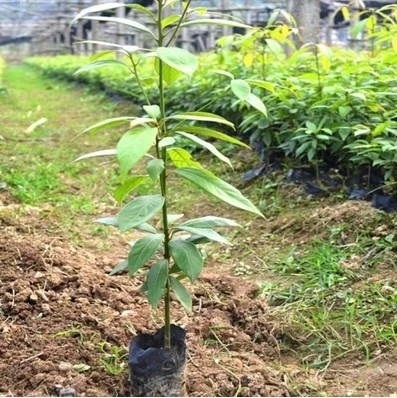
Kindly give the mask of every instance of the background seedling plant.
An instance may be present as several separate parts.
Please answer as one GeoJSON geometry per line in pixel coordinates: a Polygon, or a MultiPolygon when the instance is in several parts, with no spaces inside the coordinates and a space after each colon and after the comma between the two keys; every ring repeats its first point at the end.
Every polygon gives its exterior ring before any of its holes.
{"type": "MultiPolygon", "coordinates": [[[[116,155],[120,166],[121,183],[114,193],[120,203],[141,184],[150,180],[156,182],[156,193],[135,197],[122,207],[117,216],[97,220],[102,223],[117,226],[122,233],[132,230],[142,231],[147,233],[133,243],[126,260],[113,269],[112,274],[128,269],[131,276],[150,263],[142,289],[155,309],[164,298],[165,347],[171,346],[171,316],[170,312],[171,294],[189,311],[192,306],[192,300],[183,282],[187,278],[194,283],[203,268],[203,258],[196,245],[213,241],[230,245],[228,240],[218,232],[217,228],[239,226],[232,220],[210,215],[181,222],[182,214],[169,214],[170,193],[167,182],[171,175],[179,177],[195,185],[205,192],[233,206],[261,216],[260,211],[235,188],[201,166],[187,150],[177,145],[182,137],[210,151],[212,155],[231,166],[230,160],[216,149],[210,140],[216,139],[237,145],[247,146],[240,141],[208,126],[215,124],[234,129],[233,124],[226,119],[213,113],[198,111],[175,113],[167,107],[165,87],[171,85],[184,75],[191,78],[198,66],[197,58],[188,51],[172,46],[180,29],[187,25],[211,23],[244,27],[248,26],[236,21],[222,20],[217,16],[209,20],[206,9],[190,9],[190,1],[158,0],[156,13],[138,5],[128,5],[137,12],[148,15],[155,25],[155,32],[135,20],[91,15],[98,12],[115,9],[125,4],[109,3],[87,8],[75,17],[121,24],[144,33],[157,44],[155,49],[147,49],[134,46],[123,46],[109,42],[89,41],[104,46],[109,50],[101,51],[92,57],[92,62],[79,69],[78,73],[101,67],[126,67],[137,82],[146,100],[142,116],[129,116],[107,119],[89,127],[84,131],[94,134],[100,131],[125,124],[130,126],[118,142],[116,148],[101,150],[81,156],[77,160],[106,155],[116,155]],[[131,176],[130,171],[142,159],[147,159],[145,174],[131,176]],[[146,91],[154,85],[158,91],[157,103],[150,103],[146,91]],[[139,62],[147,62],[151,68],[150,77],[138,69],[139,62]],[[153,218],[160,214],[160,222],[154,226],[153,218]],[[109,53],[117,53],[118,58],[109,58],[109,53]],[[196,122],[205,122],[207,127],[202,127],[196,122]]],[[[230,81],[229,87],[240,101],[244,101],[265,114],[265,107],[258,97],[251,92],[251,87],[245,80],[235,79],[232,74],[225,72],[230,81]]]]}

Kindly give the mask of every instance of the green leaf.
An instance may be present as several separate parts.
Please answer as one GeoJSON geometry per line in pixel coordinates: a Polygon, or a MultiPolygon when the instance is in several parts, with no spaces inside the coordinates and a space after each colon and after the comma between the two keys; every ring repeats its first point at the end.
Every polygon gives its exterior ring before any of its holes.
{"type": "Polygon", "coordinates": [[[229,204],[240,209],[251,212],[260,216],[264,217],[262,213],[246,198],[237,189],[208,171],[202,169],[190,168],[180,168],[175,170],[175,173],[188,180],[208,193],[229,204]]]}
{"type": "Polygon", "coordinates": [[[158,105],[144,105],[143,108],[148,115],[153,119],[157,120],[159,118],[160,114],[160,109],[158,105]]]}
{"type": "Polygon", "coordinates": [[[102,150],[89,153],[81,156],[74,160],[73,162],[76,162],[81,160],[90,158],[94,157],[107,156],[112,155],[116,155],[116,149],[105,149],[107,150],[102,150]]]}
{"type": "Polygon", "coordinates": [[[185,132],[202,135],[209,137],[211,137],[222,141],[231,143],[237,145],[242,146],[248,149],[251,149],[248,145],[241,141],[233,137],[215,130],[204,127],[198,126],[184,125],[178,126],[178,130],[181,130],[185,132]]]}
{"type": "Polygon", "coordinates": [[[128,68],[128,65],[121,61],[113,59],[108,59],[106,60],[102,60],[98,61],[85,65],[81,67],[75,72],[74,71],[74,75],[76,75],[80,73],[90,71],[90,70],[104,67],[108,67],[121,66],[128,68]]]}
{"type": "Polygon", "coordinates": [[[158,47],[156,51],[159,58],[167,65],[191,77],[198,67],[197,57],[186,50],[176,47],[158,47]]]}
{"type": "Polygon", "coordinates": [[[104,217],[102,218],[96,219],[95,222],[106,225],[118,227],[118,224],[117,217],[104,217]]]}
{"type": "MultiPolygon", "coordinates": [[[[162,77],[163,81],[169,85],[170,84],[171,84],[180,78],[183,74],[183,73],[172,67],[164,63],[162,65],[162,77]]],[[[160,75],[160,60],[157,58],[155,61],[155,69],[158,75],[160,75]]]]}
{"type": "Polygon", "coordinates": [[[185,240],[194,244],[194,245],[205,244],[210,242],[212,241],[207,238],[202,236],[193,235],[186,237],[185,240]]]}
{"type": "Polygon", "coordinates": [[[215,146],[210,143],[203,140],[191,134],[185,132],[179,131],[178,132],[179,134],[184,136],[185,137],[198,144],[207,149],[214,155],[220,159],[222,161],[226,163],[232,168],[233,168],[229,158],[224,155],[220,152],[219,152],[215,146]]]}
{"type": "Polygon", "coordinates": [[[156,228],[151,225],[147,223],[142,223],[135,227],[134,228],[134,229],[145,232],[152,233],[157,233],[157,232],[156,228]]]}
{"type": "Polygon", "coordinates": [[[88,132],[92,135],[93,135],[100,131],[124,124],[131,122],[131,120],[135,119],[135,117],[120,117],[116,118],[112,118],[104,120],[89,127],[85,129],[82,133],[86,133],[88,132]]]}
{"type": "Polygon", "coordinates": [[[205,237],[211,241],[213,241],[218,242],[223,244],[232,245],[232,244],[229,240],[222,236],[217,232],[211,229],[207,228],[199,228],[195,227],[183,226],[179,225],[176,229],[178,231],[185,231],[198,236],[205,237]]]}
{"type": "Polygon", "coordinates": [[[233,220],[221,217],[211,216],[205,216],[199,218],[186,221],[179,225],[179,227],[186,226],[200,228],[206,228],[227,227],[240,227],[242,226],[233,220]]]}
{"type": "Polygon", "coordinates": [[[212,73],[214,73],[224,76],[228,77],[231,81],[232,80],[234,79],[234,75],[231,73],[227,71],[223,70],[213,70],[212,73]]]}
{"type": "Polygon", "coordinates": [[[169,226],[175,223],[176,221],[184,216],[184,214],[168,214],[167,217],[167,221],[169,226]]]}
{"type": "Polygon", "coordinates": [[[117,218],[118,225],[121,232],[125,232],[130,229],[138,226],[144,223],[154,216],[162,207],[164,203],[164,197],[160,195],[153,195],[149,196],[142,196],[134,199],[122,208],[117,218]]]}
{"type": "Polygon", "coordinates": [[[165,291],[165,287],[168,279],[168,264],[167,260],[160,260],[155,264],[151,267],[147,274],[146,280],[146,284],[145,288],[149,301],[153,308],[157,308],[160,300],[164,295],[165,291]]]}
{"type": "Polygon", "coordinates": [[[183,120],[196,121],[213,122],[226,125],[230,127],[234,128],[234,124],[229,121],[226,119],[218,115],[206,112],[187,112],[182,114],[172,115],[170,116],[166,119],[183,120]]]}
{"type": "Polygon", "coordinates": [[[250,93],[245,101],[247,103],[259,111],[266,117],[267,117],[267,112],[266,107],[262,101],[259,97],[252,93],[250,93]]]}
{"type": "Polygon", "coordinates": [[[237,97],[238,98],[243,101],[246,101],[248,97],[251,92],[251,89],[249,85],[245,80],[237,79],[232,79],[230,83],[231,88],[233,92],[237,97]]]}
{"type": "Polygon", "coordinates": [[[192,301],[191,297],[189,293],[179,280],[173,277],[174,276],[169,276],[169,281],[171,289],[173,292],[178,301],[181,303],[183,307],[190,311],[192,310],[192,301]]]}
{"type": "Polygon", "coordinates": [[[201,272],[203,265],[203,259],[199,251],[196,246],[192,243],[181,239],[176,239],[169,242],[169,247],[171,254],[175,261],[177,265],[188,277],[192,282],[198,277],[201,272]]]}
{"type": "Polygon", "coordinates": [[[163,29],[170,25],[171,25],[179,21],[181,17],[180,15],[177,15],[173,14],[175,15],[170,15],[166,17],[161,20],[161,25],[163,29]]]}
{"type": "Polygon", "coordinates": [[[164,169],[164,162],[162,159],[154,158],[156,159],[152,159],[148,162],[147,169],[148,173],[150,177],[153,181],[156,181],[164,169]]]}
{"type": "MultiPolygon", "coordinates": [[[[90,56],[90,62],[93,62],[105,57],[107,57],[110,55],[114,55],[115,51],[116,50],[101,50],[103,51],[98,51],[98,52],[90,56]]],[[[87,41],[82,42],[85,43],[89,44],[87,42],[87,41]]],[[[121,47],[120,45],[119,47],[121,47]]]]}
{"type": "Polygon", "coordinates": [[[173,137],[164,137],[164,138],[160,140],[158,144],[159,148],[161,148],[173,145],[175,142],[175,138],[173,137]]]}
{"type": "Polygon", "coordinates": [[[168,155],[175,167],[179,168],[183,167],[198,168],[202,168],[201,164],[193,159],[190,153],[184,149],[176,147],[172,148],[170,148],[167,152],[168,155]]]}
{"type": "Polygon", "coordinates": [[[131,176],[126,178],[120,186],[118,186],[114,192],[114,196],[118,203],[121,203],[127,195],[131,192],[141,184],[149,179],[149,176],[145,175],[134,175],[136,176],[131,176]]]}
{"type": "Polygon", "coordinates": [[[86,8],[79,12],[76,17],[72,20],[71,24],[77,20],[82,18],[87,15],[87,14],[92,13],[100,12],[112,9],[120,8],[125,6],[124,3],[113,3],[109,2],[104,4],[96,5],[89,7],[86,8]]]}
{"type": "Polygon", "coordinates": [[[200,19],[196,19],[184,22],[181,25],[181,27],[185,26],[198,25],[216,25],[234,27],[238,27],[248,29],[252,28],[251,26],[240,22],[230,20],[226,20],[217,18],[202,18],[200,19]]]}
{"type": "Polygon", "coordinates": [[[154,144],[157,133],[157,128],[144,126],[139,126],[134,129],[129,131],[122,136],[117,145],[117,155],[120,165],[121,175],[124,179],[131,168],[139,159],[143,157],[154,144]]]}
{"type": "Polygon", "coordinates": [[[268,82],[260,80],[251,79],[247,79],[246,81],[248,84],[263,88],[273,93],[276,93],[275,88],[273,83],[268,82]]]}
{"type": "Polygon", "coordinates": [[[112,276],[123,271],[128,269],[128,260],[124,260],[112,269],[112,271],[108,274],[111,276],[112,276]]]}
{"type": "Polygon", "coordinates": [[[144,33],[146,33],[153,37],[155,37],[151,29],[133,19],[129,19],[116,17],[96,16],[86,16],[88,17],[84,17],[84,19],[101,21],[104,22],[113,22],[117,24],[118,25],[122,25],[126,26],[135,30],[138,30],[144,33]]]}
{"type": "Polygon", "coordinates": [[[164,234],[152,234],[143,237],[136,241],[132,247],[129,253],[128,258],[128,268],[130,276],[134,275],[150,258],[152,258],[158,249],[164,237],[164,234]]]}

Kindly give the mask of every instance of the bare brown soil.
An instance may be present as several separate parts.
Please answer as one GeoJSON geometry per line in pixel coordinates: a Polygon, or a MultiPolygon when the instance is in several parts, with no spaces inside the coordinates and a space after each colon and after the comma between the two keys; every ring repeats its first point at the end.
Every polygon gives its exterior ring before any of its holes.
{"type": "MultiPolygon", "coordinates": [[[[0,395],[17,396],[58,396],[60,388],[73,387],[79,396],[128,396],[127,367],[117,375],[110,374],[101,363],[101,359],[110,360],[111,347],[123,347],[125,355],[131,337],[139,332],[153,332],[162,324],[159,316],[151,312],[146,300],[139,292],[140,281],[123,275],[110,277],[108,273],[125,252],[125,242],[117,239],[112,243],[112,249],[105,254],[90,244],[89,248],[72,246],[56,228],[49,229],[47,222],[35,208],[16,218],[19,206],[7,195],[1,195],[0,201],[0,395]]],[[[186,374],[186,394],[190,396],[271,396],[314,395],[321,391],[334,396],[352,395],[389,396],[397,392],[397,353],[390,350],[381,353],[369,368],[358,358],[341,361],[323,372],[305,369],[299,365],[299,358],[280,352],[281,330],[271,308],[255,295],[256,284],[219,271],[219,267],[209,264],[198,284],[191,288],[194,299],[193,313],[186,313],[176,303],[172,312],[176,324],[186,327],[188,344],[188,364],[186,374]]],[[[319,228],[337,213],[328,208],[308,219],[308,228],[319,228]]],[[[357,209],[347,209],[348,205],[338,206],[339,217],[352,218],[357,209]]],[[[277,229],[281,231],[286,228],[284,221],[280,218],[277,229]]],[[[120,359],[119,364],[127,365],[125,357],[120,359]]],[[[277,228],[274,220],[268,228],[277,228]]]]}

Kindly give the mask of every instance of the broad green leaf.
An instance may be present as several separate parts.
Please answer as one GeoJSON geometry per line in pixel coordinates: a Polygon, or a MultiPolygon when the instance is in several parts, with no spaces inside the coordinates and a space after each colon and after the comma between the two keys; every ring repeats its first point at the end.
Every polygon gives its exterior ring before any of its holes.
{"type": "Polygon", "coordinates": [[[179,280],[173,277],[174,276],[169,276],[169,281],[171,289],[173,292],[178,301],[181,303],[183,307],[190,311],[192,310],[192,301],[191,297],[189,293],[179,280]]]}
{"type": "Polygon", "coordinates": [[[156,19],[156,15],[146,7],[143,6],[139,4],[126,4],[124,3],[126,7],[130,8],[130,9],[144,13],[145,13],[151,17],[154,21],[156,19]]]}
{"type": "MultiPolygon", "coordinates": [[[[171,84],[180,78],[183,74],[183,73],[172,67],[164,63],[162,65],[162,80],[169,85],[171,84]]],[[[159,76],[160,74],[160,60],[157,58],[154,65],[156,71],[159,76]]]]}
{"type": "Polygon", "coordinates": [[[143,108],[145,112],[149,115],[149,117],[155,120],[156,120],[159,118],[160,114],[160,109],[158,105],[144,105],[143,108]]]}
{"type": "Polygon", "coordinates": [[[109,59],[107,60],[102,60],[87,64],[81,67],[75,72],[74,71],[74,75],[94,69],[105,67],[123,66],[124,67],[129,68],[128,65],[121,61],[113,59],[109,59]]]}
{"type": "Polygon", "coordinates": [[[232,243],[227,239],[214,230],[207,228],[201,228],[185,226],[180,225],[174,229],[178,230],[185,231],[198,236],[205,237],[211,241],[213,241],[218,242],[223,244],[232,245],[232,243]]]}
{"type": "Polygon", "coordinates": [[[108,225],[118,227],[118,224],[117,217],[105,217],[97,219],[94,221],[101,224],[108,225]]]}
{"type": "Polygon", "coordinates": [[[143,157],[154,144],[157,133],[157,128],[144,126],[141,126],[129,131],[122,136],[117,145],[117,155],[120,165],[121,175],[124,179],[131,168],[139,159],[143,157]]]}
{"type": "Polygon", "coordinates": [[[181,27],[185,26],[198,25],[202,26],[203,25],[217,25],[233,27],[238,27],[248,29],[253,28],[250,26],[240,22],[215,18],[202,18],[200,19],[196,19],[184,22],[181,25],[181,27]]]}
{"type": "Polygon", "coordinates": [[[260,80],[251,79],[247,79],[246,81],[248,84],[263,88],[273,93],[275,93],[275,88],[273,83],[268,82],[260,80]]]}
{"type": "Polygon", "coordinates": [[[198,277],[201,272],[203,265],[203,259],[199,251],[196,246],[192,243],[181,239],[176,239],[169,242],[169,247],[171,254],[175,261],[177,265],[188,277],[192,282],[198,277]]]}
{"type": "Polygon", "coordinates": [[[144,223],[154,216],[162,207],[164,203],[164,198],[160,195],[152,195],[150,196],[144,196],[138,197],[134,199],[122,208],[117,218],[119,228],[121,232],[125,232],[144,223]]]}
{"type": "Polygon", "coordinates": [[[199,138],[191,134],[185,132],[179,131],[178,132],[179,134],[184,136],[185,137],[198,144],[207,149],[222,161],[226,163],[232,168],[233,168],[229,158],[224,155],[220,152],[219,152],[215,146],[210,143],[199,138]]]}
{"type": "Polygon", "coordinates": [[[199,218],[186,221],[179,225],[180,227],[185,226],[200,228],[206,228],[227,227],[240,227],[242,226],[233,220],[221,217],[211,216],[205,216],[199,218]]]}
{"type": "Polygon", "coordinates": [[[181,120],[197,121],[212,122],[226,125],[228,126],[234,128],[234,124],[229,121],[226,119],[218,115],[206,112],[187,112],[182,114],[172,115],[170,116],[166,119],[181,120]]]}
{"type": "Polygon", "coordinates": [[[111,276],[112,276],[123,271],[128,269],[128,261],[126,260],[124,260],[112,269],[112,271],[108,274],[111,276]]]}
{"type": "Polygon", "coordinates": [[[269,38],[270,39],[265,39],[267,48],[275,55],[277,56],[279,54],[283,54],[284,49],[283,48],[279,42],[277,40],[269,38]]]}
{"type": "Polygon", "coordinates": [[[184,167],[198,168],[202,168],[201,164],[193,159],[190,153],[184,149],[176,147],[172,148],[170,148],[167,152],[168,155],[175,167],[179,168],[184,167]]]}
{"type": "Polygon", "coordinates": [[[146,291],[149,301],[153,308],[157,308],[160,300],[164,295],[165,291],[165,287],[168,279],[168,264],[167,260],[160,260],[155,264],[151,267],[147,274],[145,287],[146,291]]]}
{"type": "Polygon", "coordinates": [[[137,117],[139,118],[134,118],[130,123],[130,129],[134,129],[135,127],[143,125],[148,125],[149,127],[151,123],[155,123],[156,121],[156,120],[151,118],[145,117],[137,117]]]}
{"type": "Polygon", "coordinates": [[[251,93],[251,89],[249,85],[245,80],[239,79],[232,79],[230,83],[231,88],[233,92],[240,100],[245,101],[247,100],[250,93],[251,93]]]}
{"type": "Polygon", "coordinates": [[[164,234],[152,234],[143,237],[136,241],[130,250],[128,257],[128,268],[130,276],[134,275],[148,260],[152,258],[158,249],[161,243],[164,238],[164,234]]]}
{"type": "Polygon", "coordinates": [[[171,25],[179,21],[181,17],[182,16],[178,15],[173,14],[175,15],[170,15],[161,20],[161,25],[163,29],[170,25],[171,25]]]}
{"type": "Polygon", "coordinates": [[[115,118],[112,118],[104,120],[89,127],[85,129],[82,133],[89,133],[93,135],[102,130],[114,127],[131,122],[136,117],[119,117],[115,118]]]}
{"type": "Polygon", "coordinates": [[[185,132],[202,135],[205,136],[210,137],[237,145],[242,146],[248,149],[250,149],[250,147],[241,141],[235,138],[223,133],[204,127],[187,125],[183,125],[178,127],[178,130],[181,130],[185,132]]]}
{"type": "Polygon", "coordinates": [[[350,29],[350,33],[353,39],[357,39],[357,37],[366,27],[367,22],[367,18],[362,20],[357,23],[350,29]]]}
{"type": "Polygon", "coordinates": [[[159,148],[161,148],[173,145],[175,142],[175,138],[173,137],[164,137],[164,138],[160,140],[158,144],[159,148]]]}
{"type": "Polygon", "coordinates": [[[113,22],[117,24],[118,25],[123,25],[133,29],[136,30],[146,33],[153,37],[155,37],[152,31],[146,26],[140,23],[135,20],[131,19],[115,17],[97,16],[86,16],[88,17],[84,17],[84,19],[101,21],[104,22],[113,22]]]}
{"type": "MultiPolygon", "coordinates": [[[[115,43],[97,40],[81,40],[83,41],[79,41],[79,43],[84,44],[96,44],[100,46],[111,47],[115,48],[116,49],[120,49],[124,46],[115,43]]],[[[106,51],[110,51],[113,53],[115,52],[111,50],[105,50],[103,51],[101,51],[90,56],[90,61],[93,61],[97,59],[98,58],[97,55],[99,55],[99,59],[102,55],[101,54],[106,52],[106,51]]]]}
{"type": "Polygon", "coordinates": [[[105,149],[107,150],[102,150],[89,153],[81,156],[74,160],[73,162],[76,162],[81,160],[90,158],[94,157],[107,156],[112,155],[116,155],[116,149],[105,149]]]}
{"type": "Polygon", "coordinates": [[[79,12],[74,18],[71,23],[75,22],[76,20],[80,19],[89,14],[92,13],[100,12],[118,8],[123,7],[126,5],[123,3],[113,3],[109,2],[104,4],[96,5],[89,7],[86,8],[79,12]]]}
{"type": "Polygon", "coordinates": [[[83,40],[78,42],[80,44],[95,44],[99,46],[111,47],[115,49],[113,50],[105,50],[94,54],[90,57],[90,61],[92,62],[105,56],[109,54],[115,54],[116,50],[118,50],[124,53],[125,54],[131,54],[141,50],[143,49],[139,47],[134,45],[121,45],[109,42],[94,40],[83,40]]]}
{"type": "Polygon", "coordinates": [[[140,231],[151,233],[153,234],[157,233],[157,229],[151,225],[147,223],[143,223],[133,228],[140,231]]]}
{"type": "Polygon", "coordinates": [[[345,118],[353,109],[352,107],[348,106],[339,106],[338,109],[339,115],[343,118],[345,118]]]}
{"type": "Polygon", "coordinates": [[[260,216],[264,217],[262,213],[246,198],[237,189],[208,171],[202,169],[190,168],[180,168],[175,170],[175,173],[188,180],[208,193],[229,204],[240,209],[251,212],[260,216]]]}
{"type": "Polygon", "coordinates": [[[221,70],[213,70],[215,71],[211,71],[214,73],[225,76],[231,79],[231,80],[234,79],[234,75],[231,73],[227,71],[221,70]]]}
{"type": "MultiPolygon", "coordinates": [[[[90,62],[94,62],[104,57],[106,57],[110,55],[112,55],[116,52],[113,50],[101,50],[103,51],[98,51],[98,52],[90,56],[90,62]]],[[[84,41],[84,43],[87,43],[87,41],[84,41]]]]}
{"type": "Polygon", "coordinates": [[[158,47],[156,51],[159,58],[166,64],[172,68],[191,77],[198,67],[197,57],[186,50],[176,47],[158,47]]]}
{"type": "Polygon", "coordinates": [[[253,107],[259,111],[266,117],[267,117],[267,111],[265,106],[261,99],[259,97],[252,93],[250,93],[245,101],[246,102],[253,107]]]}
{"type": "Polygon", "coordinates": [[[194,244],[194,245],[205,244],[210,242],[212,241],[207,238],[202,236],[192,235],[190,235],[185,238],[185,240],[188,242],[190,242],[194,244]]]}
{"type": "Polygon", "coordinates": [[[147,166],[147,170],[150,177],[153,181],[156,181],[164,169],[164,161],[161,159],[156,158],[151,160],[150,160],[147,166]]]}
{"type": "Polygon", "coordinates": [[[172,215],[174,214],[168,214],[167,217],[167,221],[169,226],[175,223],[175,221],[176,221],[184,216],[184,214],[178,214],[172,215]]]}
{"type": "Polygon", "coordinates": [[[149,176],[145,175],[134,175],[136,176],[131,176],[126,178],[120,186],[118,186],[114,192],[114,196],[116,200],[120,203],[124,200],[125,197],[141,184],[149,179],[149,176]]]}

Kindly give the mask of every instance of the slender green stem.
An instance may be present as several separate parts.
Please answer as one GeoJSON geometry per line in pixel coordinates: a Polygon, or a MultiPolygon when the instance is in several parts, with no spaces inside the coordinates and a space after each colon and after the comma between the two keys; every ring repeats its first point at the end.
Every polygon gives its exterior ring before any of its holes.
{"type": "MultiPolygon", "coordinates": [[[[167,191],[167,157],[166,148],[159,148],[159,140],[167,134],[167,128],[165,122],[166,113],[165,110],[164,84],[163,77],[163,63],[161,59],[159,59],[159,81],[158,85],[159,89],[159,101],[160,113],[159,136],[156,145],[157,157],[163,160],[164,169],[160,175],[160,185],[161,193],[164,199],[164,204],[162,208],[162,219],[164,238],[164,259],[167,260],[168,266],[170,267],[171,256],[169,250],[170,233],[168,223],[168,215],[167,208],[168,204],[167,191]]],[[[164,347],[171,347],[171,328],[170,299],[170,286],[168,281],[167,281],[164,299],[164,326],[165,328],[164,347]]],[[[163,5],[164,4],[162,0],[158,2],[158,18],[157,22],[158,38],[158,45],[160,48],[163,44],[164,38],[164,34],[162,26],[163,5]]]]}
{"type": "MultiPolygon", "coordinates": [[[[133,70],[131,71],[134,76],[136,79],[140,89],[145,98],[147,104],[150,105],[150,101],[145,89],[144,88],[139,75],[137,68],[138,62],[137,64],[130,53],[129,58],[133,66],[133,70]]],[[[132,69],[130,68],[129,68],[130,70],[132,69]]]]}
{"type": "Polygon", "coordinates": [[[188,0],[188,1],[183,10],[182,14],[174,31],[171,37],[167,43],[167,46],[169,46],[172,42],[179,32],[181,23],[182,23],[185,18],[187,14],[192,0],[188,0]]]}

